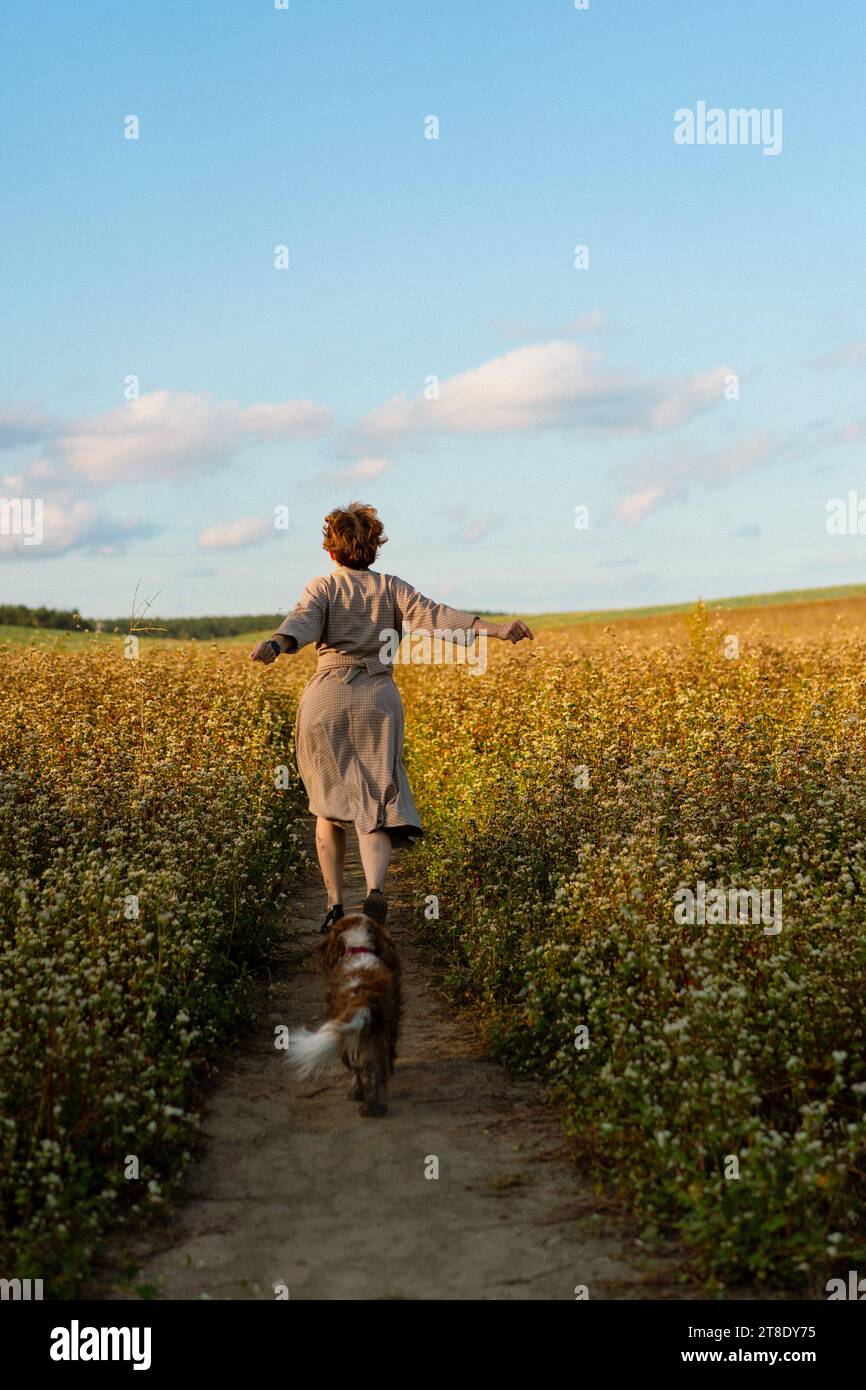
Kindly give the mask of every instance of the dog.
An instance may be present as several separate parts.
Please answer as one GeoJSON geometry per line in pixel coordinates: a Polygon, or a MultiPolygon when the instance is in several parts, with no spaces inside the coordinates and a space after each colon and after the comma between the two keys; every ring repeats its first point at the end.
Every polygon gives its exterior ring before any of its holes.
{"type": "Polygon", "coordinates": [[[319,965],[327,979],[326,1020],[316,1031],[300,1030],[289,1035],[287,1058],[300,1077],[304,1079],[340,1060],[354,1074],[349,1099],[360,1103],[360,1116],[383,1116],[387,1110],[387,1083],[394,1070],[402,1006],[399,955],[388,930],[360,912],[345,916],[332,925],[324,942],[318,947],[319,965]]]}

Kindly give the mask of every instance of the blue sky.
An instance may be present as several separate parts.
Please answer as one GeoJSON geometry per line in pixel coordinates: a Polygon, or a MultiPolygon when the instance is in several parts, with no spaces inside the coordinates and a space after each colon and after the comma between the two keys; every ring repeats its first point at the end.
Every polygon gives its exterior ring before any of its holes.
{"type": "Polygon", "coordinates": [[[866,487],[866,337],[862,240],[866,153],[862,99],[866,17],[854,3],[825,8],[806,1],[591,0],[588,12],[568,0],[442,0],[438,4],[293,0],[284,12],[268,0],[196,5],[50,1],[6,14],[2,90],[6,355],[0,400],[0,498],[44,500],[43,543],[0,535],[0,600],[78,606],[91,617],[126,614],[137,584],[165,614],[287,610],[308,578],[329,566],[319,547],[322,514],[355,496],[379,506],[391,538],[379,565],[454,603],[516,611],[611,607],[864,580],[866,536],[826,534],[827,500],[866,487]],[[698,104],[782,110],[782,151],[768,157],[759,145],[677,145],[673,113],[698,104]],[[289,531],[272,526],[278,505],[290,507],[289,531]],[[589,247],[589,268],[575,269],[575,245],[589,247]],[[575,506],[589,507],[589,528],[575,529],[575,506]],[[139,139],[124,138],[127,116],[139,118],[139,139]],[[290,268],[275,269],[275,247],[285,245],[290,268]],[[438,117],[439,139],[424,138],[428,116],[438,117]],[[439,378],[439,400],[424,398],[429,377],[439,378]]]}

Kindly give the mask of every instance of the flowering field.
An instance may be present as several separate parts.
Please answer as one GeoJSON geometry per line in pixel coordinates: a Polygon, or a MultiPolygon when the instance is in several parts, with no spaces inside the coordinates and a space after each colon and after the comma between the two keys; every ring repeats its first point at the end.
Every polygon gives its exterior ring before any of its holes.
{"type": "Polygon", "coordinates": [[[73,1287],[101,1231],[161,1202],[189,1156],[196,1133],[196,1089],[215,1043],[230,1036],[243,1016],[247,971],[264,958],[273,935],[275,891],[290,883],[303,859],[296,836],[298,797],[290,745],[297,679],[265,684],[249,665],[188,647],[127,660],[118,644],[93,642],[86,653],[9,647],[0,654],[0,1222],[6,1235],[0,1265],[5,1274],[47,1279],[54,1295],[73,1287]],[[283,763],[291,770],[285,790],[275,788],[274,768],[283,763]]]}
{"type": "MultiPolygon", "coordinates": [[[[500,1056],[552,1083],[578,1160],[637,1216],[646,1242],[672,1234],[687,1248],[693,1273],[710,1286],[818,1291],[828,1275],[866,1262],[866,1028],[863,995],[866,978],[866,626],[854,617],[821,624],[814,609],[738,616],[739,636],[707,614],[545,631],[531,648],[491,645],[488,672],[419,664],[397,670],[407,709],[407,763],[428,835],[410,858],[419,923],[442,953],[454,992],[477,1009],[500,1056]]],[[[265,670],[248,662],[247,649],[161,645],[127,661],[117,642],[95,639],[86,647],[0,649],[0,1209],[6,1233],[2,1267],[71,1290],[102,1233],[163,1202],[195,1146],[198,1092],[215,1044],[231,1038],[243,1020],[251,969],[268,957],[281,897],[304,860],[298,842],[299,794],[290,739],[298,691],[314,665],[310,650],[265,670]]]]}
{"type": "Polygon", "coordinates": [[[866,730],[866,640],[856,624],[830,626],[823,637],[773,636],[773,617],[735,650],[727,628],[700,611],[653,634],[549,633],[533,648],[496,653],[486,676],[473,678],[460,669],[410,670],[401,677],[409,709],[410,772],[430,835],[420,852],[418,892],[427,900],[425,930],[447,955],[453,987],[476,1003],[502,1056],[549,1079],[565,1113],[576,1156],[639,1216],[647,1240],[672,1232],[687,1246],[695,1273],[710,1283],[814,1289],[832,1267],[855,1268],[866,1259],[866,730]]]}

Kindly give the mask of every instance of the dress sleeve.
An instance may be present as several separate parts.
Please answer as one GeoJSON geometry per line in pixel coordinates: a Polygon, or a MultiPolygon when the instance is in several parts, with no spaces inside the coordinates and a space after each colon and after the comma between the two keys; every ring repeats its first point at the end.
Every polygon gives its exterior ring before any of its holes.
{"type": "Polygon", "coordinates": [[[314,579],[306,587],[300,600],[276,630],[276,634],[294,638],[298,649],[312,642],[319,642],[323,634],[327,615],[327,595],[321,584],[314,579]]]}
{"type": "Polygon", "coordinates": [[[412,630],[426,632],[465,631],[471,629],[477,615],[429,599],[402,579],[394,577],[398,627],[404,624],[412,630]]]}

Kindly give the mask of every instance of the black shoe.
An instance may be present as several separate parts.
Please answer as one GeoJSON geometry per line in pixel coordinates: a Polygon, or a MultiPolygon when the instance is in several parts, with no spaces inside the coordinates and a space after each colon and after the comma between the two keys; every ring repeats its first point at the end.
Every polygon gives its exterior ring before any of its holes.
{"type": "Polygon", "coordinates": [[[344,912],[342,904],[334,904],[329,910],[320,929],[320,934],[327,934],[330,930],[331,926],[344,917],[344,912]]]}
{"type": "Polygon", "coordinates": [[[372,890],[365,899],[362,908],[362,912],[380,925],[384,925],[387,917],[387,900],[382,890],[372,890]]]}

